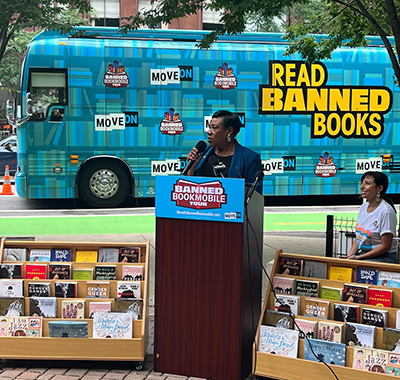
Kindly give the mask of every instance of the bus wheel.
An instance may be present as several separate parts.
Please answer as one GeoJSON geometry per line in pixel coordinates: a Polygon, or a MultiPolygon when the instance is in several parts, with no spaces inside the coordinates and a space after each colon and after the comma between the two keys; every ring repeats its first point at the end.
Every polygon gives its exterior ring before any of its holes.
{"type": "Polygon", "coordinates": [[[102,161],[93,163],[83,170],[79,182],[79,189],[80,197],[88,204],[94,207],[115,207],[121,204],[127,197],[129,190],[129,177],[126,171],[119,165],[113,162],[107,162],[102,161]]]}

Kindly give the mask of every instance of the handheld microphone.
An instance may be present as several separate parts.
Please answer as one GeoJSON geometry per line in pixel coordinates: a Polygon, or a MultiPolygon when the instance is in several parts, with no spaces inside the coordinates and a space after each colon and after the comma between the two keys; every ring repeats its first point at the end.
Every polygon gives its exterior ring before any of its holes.
{"type": "Polygon", "coordinates": [[[213,155],[209,157],[208,162],[213,169],[214,173],[215,176],[224,178],[223,174],[222,173],[226,168],[226,166],[222,163],[221,165],[218,161],[217,158],[213,155]]]}
{"type": "MultiPolygon", "coordinates": [[[[206,148],[206,143],[202,140],[198,142],[195,147],[197,148],[199,154],[204,152],[206,148]]],[[[190,160],[182,172],[182,175],[187,175],[188,171],[190,170],[193,165],[195,161],[191,160],[190,160]]]]}
{"type": "Polygon", "coordinates": [[[264,172],[261,170],[259,170],[255,175],[255,179],[253,183],[251,185],[247,193],[247,197],[245,203],[246,207],[247,206],[258,184],[263,178],[264,176],[264,172]]]}

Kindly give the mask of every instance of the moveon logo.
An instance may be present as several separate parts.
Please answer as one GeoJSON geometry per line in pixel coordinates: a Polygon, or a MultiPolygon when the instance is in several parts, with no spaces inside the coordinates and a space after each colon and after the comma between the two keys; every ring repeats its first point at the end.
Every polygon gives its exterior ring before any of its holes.
{"type": "Polygon", "coordinates": [[[221,208],[222,204],[226,204],[227,200],[227,195],[220,181],[215,181],[199,184],[183,179],[179,179],[174,185],[173,190],[171,193],[171,200],[175,202],[177,206],[195,209],[208,209],[221,208]]]}
{"type": "Polygon", "coordinates": [[[320,62],[309,64],[299,61],[269,61],[270,85],[259,85],[259,114],[312,114],[311,129],[311,138],[337,138],[341,136],[345,138],[378,138],[384,133],[384,115],[392,108],[393,96],[391,91],[388,87],[380,86],[327,86],[328,73],[325,65],[320,62]]]}

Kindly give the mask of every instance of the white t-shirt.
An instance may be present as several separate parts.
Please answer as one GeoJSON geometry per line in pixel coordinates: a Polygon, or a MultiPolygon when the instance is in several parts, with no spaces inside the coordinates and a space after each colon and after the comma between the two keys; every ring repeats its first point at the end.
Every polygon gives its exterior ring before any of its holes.
{"type": "MultiPolygon", "coordinates": [[[[395,238],[396,234],[396,229],[397,221],[396,214],[392,206],[384,200],[382,199],[381,204],[372,212],[368,214],[367,210],[369,202],[365,202],[360,208],[357,220],[356,231],[356,236],[358,248],[366,251],[371,250],[381,245],[381,236],[384,234],[391,233],[395,238]]],[[[397,252],[397,242],[393,239],[391,248],[388,252],[397,252]]]]}

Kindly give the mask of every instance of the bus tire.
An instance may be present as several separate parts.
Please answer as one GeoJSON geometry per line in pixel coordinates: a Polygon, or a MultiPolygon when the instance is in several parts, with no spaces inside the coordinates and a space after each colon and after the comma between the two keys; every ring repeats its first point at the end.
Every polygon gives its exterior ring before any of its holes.
{"type": "Polygon", "coordinates": [[[120,165],[114,162],[101,160],[103,161],[94,162],[84,168],[79,181],[79,193],[82,200],[91,206],[96,207],[115,207],[121,204],[127,197],[130,189],[129,180],[129,176],[126,170],[120,165]]]}

